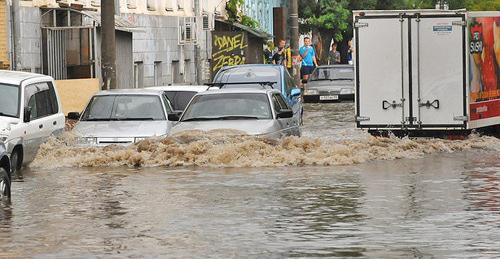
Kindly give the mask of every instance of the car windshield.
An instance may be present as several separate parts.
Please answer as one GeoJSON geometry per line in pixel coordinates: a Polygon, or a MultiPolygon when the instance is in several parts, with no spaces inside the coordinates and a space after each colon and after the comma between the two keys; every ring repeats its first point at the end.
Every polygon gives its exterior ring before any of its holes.
{"type": "MultiPolygon", "coordinates": [[[[216,76],[213,83],[238,82],[276,82],[278,83],[272,87],[279,90],[281,86],[281,73],[279,68],[274,66],[236,66],[220,71],[216,76]]],[[[231,87],[235,87],[244,88],[244,85],[231,85],[231,87]]]]}
{"type": "Polygon", "coordinates": [[[19,117],[19,87],[15,85],[0,84],[0,116],[15,117],[15,118],[19,117]]]}
{"type": "Polygon", "coordinates": [[[318,68],[314,70],[313,74],[311,76],[311,81],[330,80],[334,81],[337,80],[353,80],[354,76],[354,71],[352,67],[344,67],[340,68],[332,67],[327,67],[323,68],[319,67],[318,68]]]}
{"type": "Polygon", "coordinates": [[[85,111],[82,117],[82,121],[103,121],[126,120],[166,120],[160,97],[151,95],[104,95],[100,96],[94,96],[85,111]]]}
{"type": "Polygon", "coordinates": [[[181,110],[183,111],[186,107],[194,95],[198,94],[197,93],[196,91],[166,91],[165,94],[170,101],[171,104],[173,109],[178,111],[181,110]]]}
{"type": "Polygon", "coordinates": [[[181,121],[210,120],[214,120],[225,119],[229,120],[244,119],[271,119],[272,117],[268,96],[266,94],[248,93],[226,93],[222,94],[210,94],[195,96],[192,102],[186,109],[181,121]]]}

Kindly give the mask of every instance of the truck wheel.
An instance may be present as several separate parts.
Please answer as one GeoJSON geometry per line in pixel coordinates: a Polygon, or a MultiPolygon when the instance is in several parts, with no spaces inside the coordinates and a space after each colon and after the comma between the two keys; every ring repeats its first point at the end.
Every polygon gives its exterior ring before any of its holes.
{"type": "Polygon", "coordinates": [[[4,168],[0,168],[0,200],[10,200],[11,194],[11,188],[10,190],[11,185],[10,178],[8,174],[5,170],[4,168]]]}
{"type": "Polygon", "coordinates": [[[21,155],[20,156],[20,151],[17,147],[13,152],[11,156],[11,173],[12,177],[16,180],[20,180],[24,178],[20,172],[20,170],[22,165],[22,161],[20,161],[21,155]]]}

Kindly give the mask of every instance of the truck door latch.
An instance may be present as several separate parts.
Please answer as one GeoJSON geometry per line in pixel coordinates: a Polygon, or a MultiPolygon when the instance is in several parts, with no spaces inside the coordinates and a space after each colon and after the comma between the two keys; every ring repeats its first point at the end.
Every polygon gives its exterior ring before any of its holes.
{"type": "Polygon", "coordinates": [[[393,100],[392,103],[389,102],[385,100],[382,103],[382,107],[385,111],[386,110],[392,107],[392,108],[403,107],[403,103],[395,103],[397,102],[393,100]]]}
{"type": "Polygon", "coordinates": [[[435,100],[431,102],[428,100],[425,102],[419,102],[419,107],[424,107],[424,105],[427,109],[428,108],[432,107],[436,109],[439,109],[440,105],[440,104],[439,100],[435,100]]]}

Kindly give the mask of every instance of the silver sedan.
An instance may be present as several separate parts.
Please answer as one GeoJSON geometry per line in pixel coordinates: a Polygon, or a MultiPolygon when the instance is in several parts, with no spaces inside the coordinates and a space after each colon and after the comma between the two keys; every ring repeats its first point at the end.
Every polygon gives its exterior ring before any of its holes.
{"type": "Polygon", "coordinates": [[[161,91],[138,89],[129,89],[125,90],[119,90],[103,91],[92,97],[84,112],[81,116],[76,113],[70,113],[67,118],[74,119],[80,117],[80,121],[75,125],[73,131],[77,137],[78,144],[88,146],[104,146],[113,144],[122,145],[128,145],[150,137],[157,137],[166,136],[169,132],[173,124],[173,120],[169,120],[169,116],[172,116],[172,108],[166,96],[161,91]]]}
{"type": "Polygon", "coordinates": [[[278,138],[291,135],[300,136],[299,121],[293,115],[292,110],[279,91],[268,89],[225,89],[221,90],[216,90],[200,93],[193,97],[179,121],[172,129],[172,134],[190,130],[197,130],[208,131],[218,129],[227,129],[240,131],[247,135],[254,135],[272,138],[278,138]]]}

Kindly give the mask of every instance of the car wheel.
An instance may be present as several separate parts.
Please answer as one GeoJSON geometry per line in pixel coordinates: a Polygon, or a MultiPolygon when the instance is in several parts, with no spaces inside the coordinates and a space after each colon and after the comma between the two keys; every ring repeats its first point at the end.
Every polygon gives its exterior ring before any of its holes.
{"type": "Polygon", "coordinates": [[[0,200],[10,200],[11,195],[11,191],[10,186],[11,188],[11,183],[10,178],[7,172],[4,168],[0,168],[0,200]]]}
{"type": "Polygon", "coordinates": [[[22,161],[20,161],[20,153],[19,149],[15,149],[12,154],[11,157],[11,173],[12,177],[16,180],[20,180],[24,178],[20,172],[22,161]]]}

